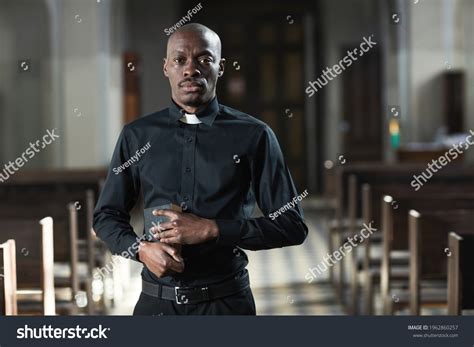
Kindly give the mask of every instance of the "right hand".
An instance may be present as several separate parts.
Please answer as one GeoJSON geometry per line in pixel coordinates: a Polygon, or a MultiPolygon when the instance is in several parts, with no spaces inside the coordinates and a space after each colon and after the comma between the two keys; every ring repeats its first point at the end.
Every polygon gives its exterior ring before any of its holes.
{"type": "Polygon", "coordinates": [[[163,277],[171,273],[176,272],[180,273],[184,271],[184,261],[180,254],[179,250],[172,246],[164,243],[156,242],[151,242],[141,241],[138,250],[140,261],[144,263],[148,269],[154,273],[159,278],[163,277]]]}

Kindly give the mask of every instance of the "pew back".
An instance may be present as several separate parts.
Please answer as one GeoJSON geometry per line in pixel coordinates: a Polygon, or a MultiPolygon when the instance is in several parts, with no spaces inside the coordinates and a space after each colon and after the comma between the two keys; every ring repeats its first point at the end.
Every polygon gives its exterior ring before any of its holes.
{"type": "Polygon", "coordinates": [[[39,221],[38,219],[5,219],[0,221],[0,242],[4,242],[9,239],[14,239],[19,252],[16,253],[17,279],[18,290],[41,289],[43,298],[43,313],[46,315],[55,314],[54,279],[54,253],[53,230],[53,221],[51,217],[46,217],[39,221]]]}
{"type": "Polygon", "coordinates": [[[17,315],[17,301],[16,292],[17,288],[16,269],[16,252],[15,240],[10,239],[0,245],[0,268],[1,272],[0,281],[0,315],[17,315]]]}
{"type": "Polygon", "coordinates": [[[462,314],[462,310],[470,310],[474,309],[474,275],[472,269],[474,262],[474,234],[459,234],[452,232],[449,236],[449,247],[452,254],[448,261],[448,314],[453,315],[458,315],[462,314]]]}

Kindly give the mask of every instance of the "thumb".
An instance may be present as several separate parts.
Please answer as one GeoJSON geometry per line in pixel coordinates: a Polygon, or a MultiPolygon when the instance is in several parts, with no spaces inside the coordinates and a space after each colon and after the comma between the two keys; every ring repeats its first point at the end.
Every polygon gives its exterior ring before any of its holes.
{"type": "Polygon", "coordinates": [[[184,262],[184,260],[180,255],[178,251],[173,247],[162,243],[163,247],[163,250],[171,256],[175,261],[180,263],[184,262]]]}

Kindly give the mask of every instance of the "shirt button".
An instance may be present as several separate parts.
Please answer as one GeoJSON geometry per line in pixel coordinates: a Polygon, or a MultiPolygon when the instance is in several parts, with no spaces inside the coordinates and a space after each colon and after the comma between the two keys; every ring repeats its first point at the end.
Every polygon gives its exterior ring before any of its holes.
{"type": "Polygon", "coordinates": [[[192,171],[191,170],[190,168],[186,168],[185,171],[186,172],[188,173],[192,171]]]}

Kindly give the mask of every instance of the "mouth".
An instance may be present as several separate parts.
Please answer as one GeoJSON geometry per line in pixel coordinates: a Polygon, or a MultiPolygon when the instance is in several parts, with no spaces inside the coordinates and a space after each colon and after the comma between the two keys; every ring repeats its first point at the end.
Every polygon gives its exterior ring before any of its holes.
{"type": "Polygon", "coordinates": [[[190,81],[180,82],[179,86],[184,92],[191,93],[198,92],[205,88],[202,82],[190,81]]]}

